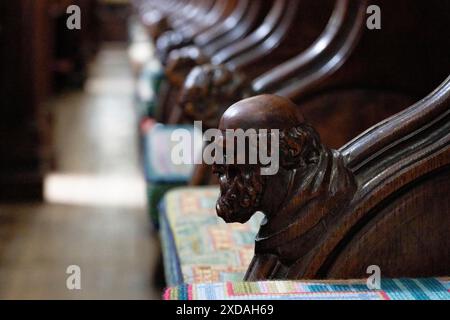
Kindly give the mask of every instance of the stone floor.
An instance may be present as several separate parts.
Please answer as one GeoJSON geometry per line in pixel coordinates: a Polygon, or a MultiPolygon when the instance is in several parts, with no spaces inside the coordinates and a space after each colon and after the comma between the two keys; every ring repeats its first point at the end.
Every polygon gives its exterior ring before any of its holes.
{"type": "Polygon", "coordinates": [[[100,52],[91,68],[90,76],[83,90],[62,94],[50,103],[54,124],[55,168],[46,178],[46,204],[16,204],[0,205],[0,298],[7,299],[117,299],[159,299],[162,292],[153,285],[153,277],[158,254],[157,238],[151,229],[145,210],[145,185],[140,168],[137,141],[136,119],[133,107],[133,79],[127,59],[127,52],[124,46],[107,45],[100,52]],[[66,270],[69,265],[78,265],[81,270],[81,290],[68,290],[66,284],[67,277],[66,270]]]}

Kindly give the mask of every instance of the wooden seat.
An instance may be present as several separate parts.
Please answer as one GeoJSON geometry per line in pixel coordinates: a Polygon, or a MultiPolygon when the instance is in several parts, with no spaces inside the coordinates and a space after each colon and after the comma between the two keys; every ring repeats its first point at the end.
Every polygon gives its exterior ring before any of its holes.
{"type": "MultiPolygon", "coordinates": [[[[227,109],[220,121],[220,129],[237,128],[280,129],[280,170],[274,176],[259,176],[253,167],[242,165],[224,165],[216,169],[220,177],[222,194],[218,201],[218,212],[227,222],[243,222],[257,210],[265,213],[266,221],[262,224],[255,243],[255,255],[245,279],[357,278],[365,276],[367,268],[372,265],[380,266],[382,277],[418,277],[447,275],[450,268],[449,240],[450,222],[448,192],[449,188],[450,138],[450,84],[448,59],[443,58],[450,50],[439,35],[430,36],[432,30],[448,30],[448,12],[436,2],[435,6],[416,7],[401,20],[384,6],[386,31],[400,33],[383,39],[382,32],[374,35],[365,30],[352,53],[335,71],[327,72],[340,55],[339,49],[330,47],[330,60],[324,59],[328,49],[314,53],[307,52],[295,60],[301,67],[288,69],[295,64],[290,62],[280,68],[287,78],[277,78],[271,85],[278,88],[275,92],[298,101],[299,106],[280,96],[263,95],[241,101],[227,109]],[[338,149],[330,149],[321,136],[336,144],[353,137],[364,129],[368,129],[338,149]],[[369,123],[383,117],[387,118],[370,128],[352,125],[351,121],[369,123]],[[339,122],[341,109],[347,105],[350,111],[344,121],[339,122]],[[411,38],[420,38],[425,47],[416,48],[411,38]],[[418,15],[428,23],[423,28],[417,27],[418,15]],[[307,118],[317,111],[313,124],[307,118]],[[432,91],[432,86],[438,87],[425,97],[423,90],[432,91]],[[356,112],[359,107],[369,114],[356,112]],[[408,51],[409,45],[415,47],[415,51],[408,51]],[[355,96],[354,88],[362,90],[355,96]],[[253,200],[240,203],[246,197],[253,200]],[[314,129],[317,123],[322,130],[314,129]],[[287,77],[298,72],[299,76],[287,77]],[[249,182],[245,177],[253,177],[249,182]]],[[[262,76],[254,85],[263,83],[262,76]]]]}

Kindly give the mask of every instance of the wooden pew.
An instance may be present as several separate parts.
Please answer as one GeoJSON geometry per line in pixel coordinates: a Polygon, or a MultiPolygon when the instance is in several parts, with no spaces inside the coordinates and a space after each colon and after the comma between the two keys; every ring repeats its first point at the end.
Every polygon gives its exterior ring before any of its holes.
{"type": "Polygon", "coordinates": [[[448,42],[442,41],[450,34],[448,4],[439,2],[417,4],[402,15],[398,9],[407,2],[379,2],[384,19],[382,30],[373,32],[365,29],[360,37],[348,42],[336,35],[323,50],[310,50],[275,70],[272,80],[266,75],[253,82],[253,88],[279,95],[262,95],[240,101],[226,110],[220,120],[219,129],[280,129],[280,169],[274,176],[261,176],[257,167],[245,165],[222,165],[215,168],[221,184],[221,197],[218,201],[218,214],[228,222],[244,222],[258,210],[267,215],[255,241],[255,255],[245,279],[364,278],[369,265],[379,266],[383,277],[410,277],[447,276],[450,269],[449,237],[450,225],[449,177],[450,173],[450,86],[448,54],[450,50],[448,42]],[[350,46],[355,48],[344,55],[341,49],[350,46]],[[292,98],[298,105],[281,96],[292,98]]]}
{"type": "Polygon", "coordinates": [[[326,143],[336,148],[377,122],[401,110],[436,87],[446,77],[450,62],[445,56],[450,49],[450,45],[434,30],[449,30],[450,24],[448,4],[436,0],[432,4],[416,3],[406,12],[401,11],[408,3],[404,1],[376,1],[383,11],[382,30],[367,30],[365,23],[365,10],[367,5],[357,5],[358,1],[337,1],[333,15],[328,26],[309,48],[293,58],[255,78],[234,92],[234,96],[227,96],[227,87],[236,82],[235,73],[214,90],[215,94],[211,95],[205,90],[201,91],[200,79],[204,78],[206,71],[197,70],[192,72],[186,81],[180,95],[180,105],[188,119],[200,120],[212,127],[217,126],[220,116],[228,106],[239,99],[254,94],[271,93],[290,98],[296,102],[305,116],[316,127],[326,143]],[[358,116],[358,121],[351,121],[351,117],[358,116]],[[335,100],[341,100],[341,103],[332,105],[335,100]],[[424,21],[420,25],[416,21],[424,21]]]}
{"type": "Polygon", "coordinates": [[[204,15],[206,11],[211,9],[215,1],[207,0],[192,0],[188,1],[170,1],[162,3],[155,1],[143,1],[139,3],[134,3],[139,12],[143,22],[147,27],[150,34],[154,40],[156,42],[159,37],[165,33],[183,26],[190,26],[201,25],[202,23],[200,16],[204,15]]]}
{"type": "Polygon", "coordinates": [[[450,202],[447,196],[450,188],[450,76],[432,93],[403,111],[377,124],[338,150],[331,149],[322,143],[315,129],[298,114],[295,105],[287,99],[277,96],[263,95],[243,100],[230,107],[221,118],[220,129],[280,129],[280,169],[275,175],[262,176],[258,167],[247,165],[216,165],[221,187],[221,196],[218,201],[217,212],[228,222],[245,222],[258,210],[267,216],[256,238],[255,255],[246,275],[246,280],[271,279],[331,278],[357,278],[365,276],[367,267],[371,265],[379,266],[384,277],[411,277],[446,276],[450,267],[449,239],[450,225],[450,202]]]}
{"type": "MultiPolygon", "coordinates": [[[[181,86],[189,71],[196,65],[202,64],[208,60],[215,66],[214,70],[221,69],[216,73],[224,73],[226,78],[233,72],[235,82],[247,82],[306,49],[319,34],[326,22],[332,7],[332,2],[324,1],[321,6],[310,3],[303,4],[297,1],[287,0],[276,0],[273,4],[261,25],[245,38],[217,52],[209,58],[204,56],[201,47],[180,52],[171,52],[166,67],[166,73],[170,81],[170,85],[174,87],[174,92],[169,94],[174,97],[165,101],[162,106],[164,110],[169,109],[170,118],[166,120],[170,123],[175,123],[183,121],[177,106],[178,87],[181,86]]],[[[197,72],[197,78],[209,79],[212,75],[211,67],[204,65],[203,72],[197,72]]],[[[228,97],[222,96],[222,101],[226,103],[228,97]]],[[[236,91],[240,92],[240,84],[237,83],[236,91]]],[[[213,99],[211,94],[207,99],[213,99]]],[[[210,93],[205,91],[206,96],[210,93]]]]}
{"type": "MultiPolygon", "coordinates": [[[[273,73],[274,68],[290,59],[302,54],[320,36],[323,29],[328,25],[328,29],[335,28],[340,21],[347,21],[347,24],[355,23],[355,28],[359,28],[360,22],[364,13],[364,2],[355,2],[343,0],[335,1],[323,1],[320,6],[315,2],[306,2],[299,5],[297,1],[283,3],[278,1],[274,2],[274,9],[280,6],[286,8],[285,15],[277,23],[273,23],[274,18],[268,16],[266,23],[272,26],[272,31],[268,32],[258,41],[258,37],[252,35],[233,46],[219,52],[211,58],[211,63],[194,68],[187,76],[178,100],[178,105],[173,103],[169,106],[180,108],[183,113],[179,118],[201,120],[208,127],[216,127],[218,120],[226,107],[240,98],[259,92],[253,89],[252,85],[255,80],[273,73]],[[221,86],[212,92],[204,89],[207,84],[214,88],[214,74],[224,74],[221,86]]],[[[258,29],[266,32],[267,27],[263,25],[258,29]]],[[[166,68],[169,78],[173,69],[166,68]]],[[[273,10],[276,17],[277,10],[273,10]]],[[[254,33],[258,33],[257,29],[254,33]]]]}
{"type": "Polygon", "coordinates": [[[237,0],[226,1],[222,0],[216,0],[213,7],[195,16],[200,20],[198,23],[189,23],[174,30],[165,32],[157,39],[156,44],[157,53],[162,63],[165,63],[171,50],[185,46],[193,43],[194,39],[195,38],[219,24],[229,16],[233,11],[237,4],[237,0]]]}

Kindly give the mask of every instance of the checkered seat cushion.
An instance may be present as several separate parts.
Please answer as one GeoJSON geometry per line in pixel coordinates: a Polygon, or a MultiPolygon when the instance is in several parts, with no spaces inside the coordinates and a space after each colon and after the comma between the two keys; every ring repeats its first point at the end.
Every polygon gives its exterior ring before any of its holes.
{"type": "Polygon", "coordinates": [[[163,251],[166,282],[169,286],[191,283],[208,283],[222,281],[238,281],[242,279],[253,256],[254,248],[254,239],[262,218],[262,214],[256,214],[247,224],[226,224],[221,218],[217,217],[215,210],[215,204],[219,194],[219,187],[184,187],[169,191],[165,196],[161,204],[160,217],[160,232],[163,251]]]}
{"type": "Polygon", "coordinates": [[[315,281],[270,281],[248,282],[229,282],[185,284],[166,289],[162,298],[169,300],[295,300],[418,300],[450,300],[450,278],[434,278],[408,279],[381,279],[381,289],[369,289],[366,284],[366,280],[337,280],[315,281]]]}

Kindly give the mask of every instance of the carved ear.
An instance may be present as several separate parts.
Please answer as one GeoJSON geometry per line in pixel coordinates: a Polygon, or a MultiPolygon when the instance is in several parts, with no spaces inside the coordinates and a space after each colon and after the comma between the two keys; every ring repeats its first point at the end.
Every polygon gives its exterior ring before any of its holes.
{"type": "Polygon", "coordinates": [[[293,169],[300,168],[317,161],[317,156],[320,151],[320,139],[318,134],[313,127],[306,123],[304,123],[292,128],[283,130],[280,133],[280,164],[286,169],[293,169]]]}

